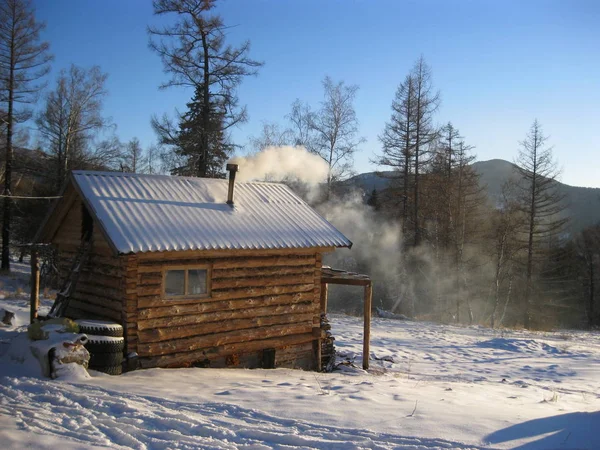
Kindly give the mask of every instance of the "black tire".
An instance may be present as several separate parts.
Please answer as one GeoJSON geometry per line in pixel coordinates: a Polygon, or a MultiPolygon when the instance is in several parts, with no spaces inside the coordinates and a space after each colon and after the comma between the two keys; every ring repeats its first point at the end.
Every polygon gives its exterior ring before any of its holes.
{"type": "Polygon", "coordinates": [[[123,328],[120,324],[116,323],[109,323],[104,321],[86,320],[77,320],[75,321],[79,326],[80,333],[99,336],[123,337],[123,328]]]}
{"type": "Polygon", "coordinates": [[[91,370],[93,370],[111,375],[121,375],[122,373],[122,367],[123,366],[120,365],[116,366],[96,366],[98,367],[91,366],[87,367],[91,370]]]}
{"type": "Polygon", "coordinates": [[[88,335],[88,341],[85,345],[85,347],[91,354],[102,353],[123,353],[124,349],[124,338],[102,336],[88,335]]]}
{"type": "Polygon", "coordinates": [[[114,366],[121,365],[123,361],[123,353],[92,353],[90,356],[89,366],[94,366],[98,367],[103,366],[114,366]]]}

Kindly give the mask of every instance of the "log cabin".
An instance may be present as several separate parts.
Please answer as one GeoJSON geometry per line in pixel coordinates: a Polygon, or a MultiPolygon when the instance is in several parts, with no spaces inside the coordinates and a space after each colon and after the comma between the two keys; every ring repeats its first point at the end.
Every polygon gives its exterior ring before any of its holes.
{"type": "Polygon", "coordinates": [[[341,247],[351,248],[351,242],[283,183],[234,183],[237,166],[228,164],[229,180],[73,170],[60,198],[53,207],[37,235],[36,243],[54,245],[59,255],[59,272],[64,286],[53,308],[57,316],[109,320],[122,324],[125,332],[126,355],[136,355],[140,367],[286,367],[316,370],[321,368],[321,306],[323,302],[321,272],[323,254],[341,247]]]}

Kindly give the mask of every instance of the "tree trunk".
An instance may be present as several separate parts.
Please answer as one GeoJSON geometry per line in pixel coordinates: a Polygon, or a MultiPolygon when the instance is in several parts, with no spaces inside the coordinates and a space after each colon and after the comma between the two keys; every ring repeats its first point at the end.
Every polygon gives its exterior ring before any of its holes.
{"type": "Polygon", "coordinates": [[[3,213],[1,270],[6,271],[10,271],[10,234],[12,206],[11,190],[12,176],[12,165],[14,154],[12,140],[13,142],[14,102],[14,88],[15,82],[14,78],[15,58],[15,54],[14,28],[11,38],[11,48],[10,52],[11,56],[8,85],[7,137],[6,148],[5,177],[3,213]]]}
{"type": "Polygon", "coordinates": [[[207,164],[209,140],[210,118],[210,89],[209,50],[209,46],[206,33],[203,31],[201,35],[204,53],[203,80],[203,113],[202,121],[203,125],[202,140],[202,154],[200,164],[200,168],[198,176],[203,177],[207,177],[207,164]]]}
{"type": "Polygon", "coordinates": [[[594,278],[595,274],[594,268],[595,270],[594,263],[594,256],[592,253],[589,266],[590,285],[589,292],[589,309],[588,324],[590,328],[594,325],[595,313],[594,309],[595,295],[595,287],[594,278]]]}

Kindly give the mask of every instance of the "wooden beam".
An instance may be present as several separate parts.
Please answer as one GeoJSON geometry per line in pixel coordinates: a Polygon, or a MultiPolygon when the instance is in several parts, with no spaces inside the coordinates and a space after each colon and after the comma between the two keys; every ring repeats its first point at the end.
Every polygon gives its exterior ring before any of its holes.
{"type": "Polygon", "coordinates": [[[206,250],[163,251],[159,251],[138,253],[139,261],[145,261],[175,259],[204,258],[223,258],[230,257],[239,258],[276,256],[291,257],[311,256],[314,258],[318,252],[331,251],[335,250],[335,247],[311,247],[309,248],[292,248],[270,249],[228,249],[206,250]]]}
{"type": "Polygon", "coordinates": [[[40,303],[39,299],[40,279],[39,262],[37,249],[34,245],[31,250],[31,284],[30,307],[30,323],[33,323],[38,316],[39,304],[40,303]]]}
{"type": "Polygon", "coordinates": [[[369,367],[370,341],[370,329],[371,315],[372,293],[372,285],[370,284],[364,287],[364,325],[363,348],[363,369],[368,371],[369,367]]]}
{"type": "Polygon", "coordinates": [[[320,309],[321,313],[327,313],[328,297],[328,287],[327,283],[321,283],[320,298],[320,309]]]}
{"type": "Polygon", "coordinates": [[[355,279],[351,278],[331,277],[323,276],[321,278],[321,282],[331,284],[350,285],[365,286],[372,284],[370,279],[355,279]]]}

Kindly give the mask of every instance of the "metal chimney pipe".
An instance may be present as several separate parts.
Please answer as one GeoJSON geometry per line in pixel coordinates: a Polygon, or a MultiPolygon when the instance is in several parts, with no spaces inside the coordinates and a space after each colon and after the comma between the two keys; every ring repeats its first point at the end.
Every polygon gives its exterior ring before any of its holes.
{"type": "Polygon", "coordinates": [[[227,164],[226,166],[226,170],[229,171],[229,184],[228,193],[227,204],[233,206],[234,202],[233,203],[233,198],[235,178],[236,173],[238,170],[238,165],[236,164],[227,164]]]}

